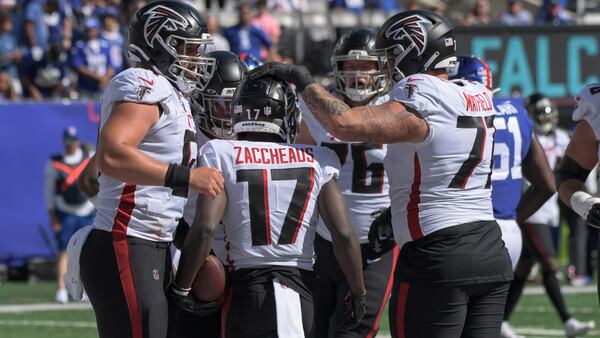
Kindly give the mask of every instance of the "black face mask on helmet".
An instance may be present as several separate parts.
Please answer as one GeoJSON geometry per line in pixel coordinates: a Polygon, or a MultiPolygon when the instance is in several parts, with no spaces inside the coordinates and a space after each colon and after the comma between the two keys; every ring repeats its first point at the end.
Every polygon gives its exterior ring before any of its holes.
{"type": "Polygon", "coordinates": [[[301,118],[295,93],[284,81],[268,76],[255,79],[247,78],[237,89],[232,100],[233,118],[233,130],[236,135],[243,133],[265,133],[278,135],[282,142],[293,143],[299,129],[301,118]]]}
{"type": "Polygon", "coordinates": [[[534,123],[534,128],[538,134],[546,135],[554,131],[558,123],[558,109],[554,103],[549,98],[542,94],[538,93],[534,93],[526,98],[524,103],[530,117],[534,123]]]}
{"type": "Polygon", "coordinates": [[[213,138],[224,139],[230,139],[234,138],[232,127],[232,120],[231,101],[236,89],[245,77],[248,69],[245,63],[234,53],[227,51],[216,51],[206,54],[206,57],[214,58],[216,61],[215,71],[211,79],[203,90],[196,89],[192,95],[192,110],[198,126],[204,133],[213,138]]]}
{"type": "Polygon", "coordinates": [[[179,1],[159,1],[150,3],[136,12],[129,25],[129,39],[128,54],[131,62],[152,70],[164,76],[176,86],[180,91],[188,93],[196,86],[204,88],[214,73],[215,60],[204,56],[205,47],[213,42],[205,23],[197,9],[188,3],[179,1]]]}
{"type": "Polygon", "coordinates": [[[420,10],[401,12],[391,17],[383,24],[378,33],[375,45],[376,50],[380,57],[386,60],[385,71],[392,82],[398,82],[403,78],[411,75],[437,69],[446,69],[455,65],[456,61],[455,53],[456,49],[453,26],[443,18],[432,12],[420,10]]]}

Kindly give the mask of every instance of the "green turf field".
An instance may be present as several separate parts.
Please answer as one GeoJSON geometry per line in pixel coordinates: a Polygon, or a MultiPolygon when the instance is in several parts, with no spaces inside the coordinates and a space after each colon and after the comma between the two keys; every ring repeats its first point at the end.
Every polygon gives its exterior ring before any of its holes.
{"type": "MultiPolygon", "coordinates": [[[[88,338],[97,337],[93,313],[85,304],[71,303],[65,307],[52,304],[55,290],[52,282],[41,282],[33,284],[11,282],[0,284],[0,338],[88,338]],[[27,306],[37,308],[33,312],[27,306]],[[56,309],[43,309],[51,306],[56,309]]],[[[535,285],[528,288],[525,295],[519,304],[512,320],[517,332],[528,337],[564,337],[561,324],[546,296],[541,291],[539,286],[535,285]]],[[[570,310],[574,316],[581,320],[600,320],[600,311],[594,286],[583,289],[565,288],[565,297],[570,310]]],[[[382,315],[380,337],[388,337],[387,311],[382,315]]],[[[596,329],[588,337],[600,337],[600,329],[596,329]]]]}

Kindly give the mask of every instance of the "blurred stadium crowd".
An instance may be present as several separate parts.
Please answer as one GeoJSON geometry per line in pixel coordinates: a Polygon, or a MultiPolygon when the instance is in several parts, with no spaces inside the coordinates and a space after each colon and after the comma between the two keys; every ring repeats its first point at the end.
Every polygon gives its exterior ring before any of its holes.
{"type": "MultiPolygon", "coordinates": [[[[334,41],[347,30],[357,26],[377,27],[390,15],[401,10],[416,9],[428,9],[449,17],[459,26],[494,25],[518,26],[539,25],[565,25],[590,23],[585,17],[597,6],[596,1],[538,0],[516,0],[500,1],[478,0],[268,0],[243,1],[234,0],[194,0],[195,4],[206,13],[209,29],[215,38],[214,49],[234,51],[249,63],[270,60],[285,60],[304,64],[315,73],[325,74],[330,70],[329,53],[314,53],[315,50],[331,50],[334,41]]],[[[128,18],[147,1],[131,0],[0,0],[0,101],[32,100],[36,101],[94,99],[99,97],[113,75],[128,67],[125,44],[128,18]]]]}

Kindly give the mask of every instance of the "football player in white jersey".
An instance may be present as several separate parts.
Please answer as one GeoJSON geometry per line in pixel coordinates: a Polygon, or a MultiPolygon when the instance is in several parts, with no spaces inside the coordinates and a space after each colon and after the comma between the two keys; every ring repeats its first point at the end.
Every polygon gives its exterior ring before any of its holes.
{"type": "MultiPolygon", "coordinates": [[[[204,89],[194,91],[191,98],[191,107],[198,129],[196,141],[199,148],[211,139],[233,139],[231,108],[231,100],[236,89],[243,79],[247,71],[247,65],[235,54],[228,51],[215,51],[206,54],[206,57],[214,58],[216,62],[214,74],[204,89]]],[[[220,313],[216,312],[213,314],[200,317],[188,311],[178,310],[176,319],[175,338],[196,338],[201,331],[204,338],[216,338],[220,336],[220,313]]],[[[198,193],[190,191],[183,216],[177,228],[172,249],[174,269],[176,270],[181,252],[176,248],[182,248],[189,227],[193,222],[196,212],[198,193]]],[[[213,250],[223,263],[227,266],[223,227],[218,227],[213,244],[213,250]]]]}
{"type": "MultiPolygon", "coordinates": [[[[507,322],[522,293],[533,265],[539,261],[541,266],[543,283],[547,294],[564,324],[567,338],[584,334],[594,327],[594,322],[581,322],[574,318],[567,309],[556,274],[558,267],[558,263],[551,233],[553,227],[559,227],[559,207],[557,201],[557,195],[553,194],[551,198],[535,213],[523,223],[523,251],[514,273],[514,279],[508,292],[504,318],[507,322]]],[[[563,130],[557,127],[558,119],[558,110],[554,103],[547,97],[536,92],[526,98],[525,105],[530,117],[533,121],[534,131],[540,142],[546,154],[550,167],[554,169],[563,156],[569,140],[568,134],[563,130]]]]}
{"type": "MultiPolygon", "coordinates": [[[[388,184],[383,165],[383,161],[387,149],[387,145],[358,142],[344,142],[333,137],[313,118],[305,104],[300,100],[300,108],[303,114],[303,124],[295,143],[314,144],[330,148],[335,151],[342,165],[338,184],[347,202],[350,219],[360,242],[363,261],[363,270],[367,292],[366,312],[360,325],[349,331],[342,331],[335,324],[338,318],[343,315],[344,298],[349,288],[333,252],[330,233],[321,219],[316,231],[315,246],[316,261],[314,268],[318,278],[315,296],[315,325],[316,337],[360,337],[375,336],[379,327],[379,319],[391,292],[393,273],[398,253],[397,247],[393,247],[384,252],[373,252],[368,243],[368,234],[374,213],[389,206],[388,184]]],[[[386,88],[386,77],[381,71],[383,65],[374,51],[376,34],[369,29],[357,28],[341,36],[335,47],[331,59],[336,82],[331,92],[351,106],[361,106],[381,95],[386,88]]]]}
{"type": "Polygon", "coordinates": [[[511,260],[501,238],[501,231],[493,216],[491,197],[492,154],[495,112],[490,91],[481,84],[472,81],[460,86],[447,80],[447,68],[455,63],[455,44],[453,27],[439,15],[426,11],[405,11],[390,17],[379,30],[376,45],[386,62],[386,73],[394,84],[389,94],[389,100],[379,105],[350,107],[318,85],[304,67],[272,63],[257,68],[250,73],[249,78],[273,75],[294,83],[314,117],[337,139],[389,144],[384,164],[390,184],[391,211],[394,236],[401,249],[395,274],[389,316],[393,337],[492,337],[499,336],[506,294],[512,277],[511,260]]]}
{"type": "MultiPolygon", "coordinates": [[[[175,1],[158,1],[145,6],[132,18],[129,33],[130,59],[136,66],[122,72],[112,79],[103,96],[96,163],[101,174],[96,217],[81,253],[81,278],[95,312],[100,337],[166,337],[170,319],[165,291],[171,279],[171,262],[168,248],[178,221],[182,216],[188,190],[197,191],[210,196],[217,196],[223,188],[223,178],[218,170],[207,168],[191,169],[196,160],[196,130],[187,100],[184,95],[200,78],[208,81],[213,60],[202,55],[205,46],[211,42],[206,26],[198,11],[187,3],[175,1]]],[[[210,304],[207,310],[214,311],[215,306],[210,304]]]]}
{"type": "Polygon", "coordinates": [[[216,228],[222,220],[226,237],[231,286],[222,311],[223,328],[222,337],[314,337],[313,299],[312,292],[315,283],[313,269],[313,240],[318,219],[317,206],[332,235],[335,251],[351,289],[347,295],[345,313],[338,324],[344,328],[357,326],[364,313],[366,292],[364,288],[359,244],[347,215],[346,206],[335,180],[339,172],[339,161],[335,153],[327,148],[308,145],[291,145],[299,127],[300,118],[295,95],[285,82],[271,77],[263,77],[255,80],[247,80],[240,85],[233,99],[233,128],[238,140],[210,140],[201,149],[201,165],[222,169],[225,179],[225,191],[214,200],[199,195],[197,215],[183,248],[175,283],[180,290],[187,290],[210,250],[216,228]]]}
{"type": "MultiPolygon", "coordinates": [[[[517,267],[522,247],[522,235],[518,224],[522,224],[552,196],[555,190],[552,170],[549,166],[545,152],[536,134],[542,129],[538,113],[534,124],[529,118],[527,109],[522,98],[495,98],[493,102],[497,112],[494,124],[496,128],[494,154],[496,158],[492,179],[492,201],[495,215],[502,230],[504,242],[511,256],[513,268],[517,267]],[[526,178],[531,184],[523,194],[522,177],[526,178]],[[532,123],[535,127],[536,133],[532,132],[532,123]]],[[[530,254],[525,253],[525,262],[519,264],[509,291],[501,333],[502,338],[514,338],[523,337],[516,334],[507,321],[521,293],[530,269],[530,254]]],[[[452,72],[451,79],[465,79],[484,83],[491,91],[492,75],[485,61],[473,56],[459,56],[456,69],[452,72]]],[[[587,325],[571,318],[566,326],[567,336],[571,336],[587,325]]],[[[536,106],[537,100],[529,100],[528,110],[534,109],[542,114],[555,113],[546,105],[536,106]]],[[[564,305],[558,284],[544,283],[555,290],[547,292],[556,294],[557,288],[560,303],[564,305]]],[[[542,230],[549,230],[547,226],[543,226],[542,230]]],[[[531,244],[525,249],[531,251],[531,244]]]]}
{"type": "MultiPolygon", "coordinates": [[[[600,127],[600,83],[585,85],[576,96],[576,104],[572,119],[577,122],[577,126],[556,173],[559,196],[561,200],[576,212],[592,227],[600,228],[600,198],[589,194],[586,190],[584,184],[591,171],[598,162],[599,157],[600,127]]],[[[598,294],[600,298],[600,279],[598,285],[598,294]]],[[[600,259],[597,266],[600,267],[600,259]]]]}

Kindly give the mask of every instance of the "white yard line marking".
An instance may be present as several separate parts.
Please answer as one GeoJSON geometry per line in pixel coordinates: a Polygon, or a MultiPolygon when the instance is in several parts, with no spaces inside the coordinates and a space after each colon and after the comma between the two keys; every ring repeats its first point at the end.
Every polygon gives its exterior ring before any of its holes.
{"type": "Polygon", "coordinates": [[[3,305],[0,305],[0,313],[17,313],[39,311],[47,311],[51,310],[53,311],[76,310],[85,310],[93,308],[89,303],[77,303],[67,304],[45,303],[40,304],[3,305]]]}
{"type": "MultiPolygon", "coordinates": [[[[543,328],[525,327],[513,327],[514,331],[519,334],[530,335],[540,335],[545,337],[550,336],[559,336],[564,337],[565,331],[561,329],[547,329],[543,328]]],[[[600,334],[600,331],[595,330],[588,332],[588,336],[595,336],[600,334]]]]}
{"type": "MultiPolygon", "coordinates": [[[[561,290],[563,294],[594,294],[597,292],[597,288],[594,284],[593,286],[576,287],[570,286],[561,286],[561,290]]],[[[543,286],[532,286],[525,288],[523,295],[540,295],[545,294],[545,290],[543,286]]]]}
{"type": "MultiPolygon", "coordinates": [[[[553,307],[549,306],[517,306],[516,310],[517,312],[534,313],[554,313],[555,311],[553,307]]],[[[569,310],[572,314],[591,314],[597,312],[597,308],[585,307],[574,307],[569,310]]]]}
{"type": "Polygon", "coordinates": [[[41,320],[4,320],[0,319],[0,326],[26,326],[49,327],[63,327],[86,328],[96,328],[96,322],[76,321],[63,321],[41,320]]]}

